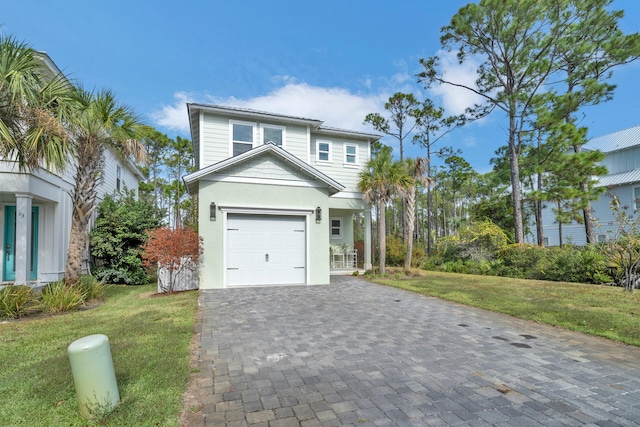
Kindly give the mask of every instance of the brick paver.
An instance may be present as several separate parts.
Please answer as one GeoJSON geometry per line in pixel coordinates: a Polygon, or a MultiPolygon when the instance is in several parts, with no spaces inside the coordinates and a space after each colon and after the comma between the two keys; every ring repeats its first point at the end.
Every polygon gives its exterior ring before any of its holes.
{"type": "Polygon", "coordinates": [[[202,409],[190,426],[248,426],[252,427],[325,426],[623,426],[640,425],[640,349],[613,342],[378,285],[353,277],[332,276],[331,285],[303,287],[265,287],[200,291],[198,375],[198,395],[202,409]]]}

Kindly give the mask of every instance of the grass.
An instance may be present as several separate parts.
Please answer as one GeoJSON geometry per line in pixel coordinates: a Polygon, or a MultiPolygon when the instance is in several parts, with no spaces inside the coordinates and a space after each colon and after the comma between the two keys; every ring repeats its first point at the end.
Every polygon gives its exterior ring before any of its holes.
{"type": "MultiPolygon", "coordinates": [[[[396,271],[394,278],[372,277],[375,282],[427,295],[468,305],[589,334],[604,337],[640,347],[640,292],[631,293],[619,287],[613,287],[571,283],[516,279],[499,277],[420,271],[418,277],[401,278],[396,271]]],[[[389,274],[393,275],[395,270],[391,269],[389,274]]]]}
{"type": "Polygon", "coordinates": [[[0,426],[64,425],[69,426],[101,425],[114,426],[177,426],[182,405],[181,398],[186,389],[190,373],[189,361],[190,345],[193,335],[197,292],[184,292],[172,295],[150,297],[142,294],[155,292],[156,284],[145,286],[113,286],[106,289],[106,302],[95,308],[54,316],[40,316],[18,321],[3,322],[0,326],[0,359],[2,363],[2,380],[0,384],[0,426]],[[80,415],[67,352],[68,345],[77,339],[94,334],[105,334],[109,339],[121,404],[110,414],[98,422],[84,420],[80,415]]]}

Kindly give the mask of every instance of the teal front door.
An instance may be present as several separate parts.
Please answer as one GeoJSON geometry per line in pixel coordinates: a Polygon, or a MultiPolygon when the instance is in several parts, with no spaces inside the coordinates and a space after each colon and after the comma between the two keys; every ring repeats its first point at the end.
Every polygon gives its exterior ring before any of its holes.
{"type": "MultiPolygon", "coordinates": [[[[5,206],[4,240],[3,275],[3,281],[11,281],[15,280],[15,255],[16,233],[16,206],[5,206]]],[[[31,235],[29,241],[31,253],[30,276],[30,280],[35,280],[37,276],[38,231],[38,217],[39,211],[38,207],[32,207],[32,214],[31,235]]]]}

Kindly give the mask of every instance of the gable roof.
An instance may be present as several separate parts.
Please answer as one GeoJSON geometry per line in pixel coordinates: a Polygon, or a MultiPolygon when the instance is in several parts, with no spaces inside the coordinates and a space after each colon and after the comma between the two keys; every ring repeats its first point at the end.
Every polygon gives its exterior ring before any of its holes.
{"type": "Polygon", "coordinates": [[[202,178],[210,174],[217,173],[242,163],[259,156],[269,153],[279,157],[287,163],[301,171],[314,180],[318,181],[328,186],[330,195],[343,191],[345,187],[336,181],[280,147],[272,143],[268,143],[263,145],[259,146],[237,156],[231,157],[192,173],[184,177],[183,180],[187,189],[190,194],[197,192],[197,182],[202,178]]]}
{"type": "Polygon", "coordinates": [[[585,149],[592,150],[599,150],[604,153],[608,153],[640,145],[640,126],[637,126],[592,139],[584,146],[585,149]]]}

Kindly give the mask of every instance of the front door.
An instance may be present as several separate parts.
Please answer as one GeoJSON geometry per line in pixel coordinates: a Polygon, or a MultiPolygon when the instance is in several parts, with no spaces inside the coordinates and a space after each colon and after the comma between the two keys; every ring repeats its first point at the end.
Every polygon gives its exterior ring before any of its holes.
{"type": "MultiPolygon", "coordinates": [[[[15,255],[16,233],[16,206],[5,206],[4,240],[3,275],[2,281],[15,281],[15,255]]],[[[38,230],[38,215],[39,211],[38,207],[32,207],[32,214],[31,235],[29,240],[31,252],[30,279],[35,280],[37,276],[38,230]]]]}

